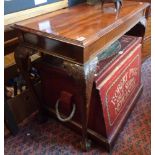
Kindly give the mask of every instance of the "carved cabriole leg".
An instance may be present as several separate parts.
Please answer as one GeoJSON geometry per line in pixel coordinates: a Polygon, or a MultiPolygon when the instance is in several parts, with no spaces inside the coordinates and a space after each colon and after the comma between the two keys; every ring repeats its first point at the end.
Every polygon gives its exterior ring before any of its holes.
{"type": "Polygon", "coordinates": [[[79,97],[82,104],[81,105],[81,112],[82,134],[82,148],[85,152],[86,151],[90,148],[90,143],[87,138],[87,127],[88,123],[89,109],[91,98],[92,90],[93,86],[94,76],[96,69],[96,65],[98,61],[97,57],[86,64],[82,66],[82,65],[71,64],[67,62],[64,62],[64,66],[66,71],[73,77],[77,85],[77,88],[79,88],[77,91],[78,97],[79,97]],[[79,95],[80,93],[80,97],[79,95]]]}
{"type": "Polygon", "coordinates": [[[41,111],[42,107],[41,109],[41,103],[34,88],[29,75],[29,71],[31,67],[31,61],[30,57],[34,52],[35,51],[28,48],[22,44],[18,46],[15,51],[14,54],[15,59],[17,66],[21,73],[23,77],[26,82],[27,85],[33,96],[36,101],[36,103],[38,103],[39,110],[41,111]]]}

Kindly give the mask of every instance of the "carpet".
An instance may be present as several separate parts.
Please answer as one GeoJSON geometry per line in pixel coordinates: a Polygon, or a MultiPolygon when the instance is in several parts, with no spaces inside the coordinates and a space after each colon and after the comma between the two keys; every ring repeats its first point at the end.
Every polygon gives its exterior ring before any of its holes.
{"type": "MultiPolygon", "coordinates": [[[[45,123],[41,125],[37,123],[35,115],[29,119],[28,123],[21,125],[19,133],[15,136],[9,135],[4,142],[4,151],[5,155],[70,155],[75,154],[84,155],[82,154],[89,155],[109,155],[102,146],[94,142],[93,143],[91,148],[89,152],[84,153],[80,150],[80,146],[81,136],[76,133],[70,129],[62,125],[62,124],[51,118],[45,123]]],[[[149,58],[142,64],[142,82],[144,86],[143,92],[141,96],[135,106],[123,129],[121,131],[117,139],[113,149],[111,153],[113,155],[150,155],[151,153],[151,110],[151,58],[149,58]]]]}

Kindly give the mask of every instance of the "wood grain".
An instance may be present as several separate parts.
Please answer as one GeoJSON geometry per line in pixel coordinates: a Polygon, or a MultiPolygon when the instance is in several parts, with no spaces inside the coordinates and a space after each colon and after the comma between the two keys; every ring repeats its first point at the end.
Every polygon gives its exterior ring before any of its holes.
{"type": "MultiPolygon", "coordinates": [[[[38,17],[34,18],[15,24],[15,27],[19,29],[35,33],[39,32],[41,36],[42,35],[46,33],[46,37],[53,38],[57,40],[68,42],[72,44],[76,44],[80,46],[85,47],[94,42],[113,29],[124,23],[135,15],[142,11],[149,5],[148,3],[130,2],[125,2],[122,8],[118,19],[116,19],[116,15],[114,12],[108,13],[102,11],[99,5],[92,6],[85,3],[79,5],[75,7],[65,9],[59,13],[59,11],[55,13],[50,13],[41,17],[38,17]]],[[[108,4],[107,7],[110,7],[109,8],[113,6],[108,4]]]]}
{"type": "MultiPolygon", "coordinates": [[[[147,57],[151,55],[151,46],[150,48],[151,42],[151,17],[149,17],[147,21],[147,25],[146,29],[145,36],[143,44],[142,57],[143,62],[147,57]]],[[[5,66],[10,66],[10,65],[15,63],[14,58],[14,54],[12,54],[14,53],[10,54],[6,56],[5,55],[4,61],[5,59],[5,66]]],[[[45,14],[47,15],[42,16],[44,17],[40,16],[40,20],[46,20],[44,19],[48,18],[49,14],[45,14]]],[[[5,34],[5,40],[11,39],[6,37],[9,37],[9,33],[7,36],[5,34]]],[[[29,20],[28,21],[28,22],[32,21],[33,23],[35,20],[36,19],[31,19],[29,20]]],[[[65,12],[66,11],[62,10],[58,12],[65,13],[65,12]]],[[[54,14],[55,14],[55,15],[59,13],[57,12],[55,13],[51,13],[54,14]]],[[[26,20],[24,23],[26,23],[27,24],[26,20]]]]}
{"type": "MultiPolygon", "coordinates": [[[[98,54],[128,31],[140,21],[143,17],[146,9],[149,5],[148,3],[130,2],[125,2],[121,10],[118,18],[116,20],[116,13],[114,12],[105,11],[101,10],[100,5],[94,5],[94,6],[84,3],[77,6],[52,13],[47,14],[40,17],[33,18],[18,23],[14,25],[14,28],[20,30],[24,35],[24,40],[27,32],[32,35],[33,33],[33,38],[36,38],[35,45],[36,48],[40,47],[43,53],[45,51],[50,53],[51,52],[68,59],[72,59],[72,61],[83,64],[92,59],[94,55],[98,54]],[[47,38],[54,47],[47,48],[47,38]],[[64,47],[70,47],[70,49],[66,51],[64,47]],[[64,52],[60,52],[62,47],[63,47],[64,52]],[[77,47],[74,49],[70,46],[77,47]],[[55,44],[51,43],[55,41],[55,44]],[[58,48],[60,50],[54,50],[58,48]]],[[[114,6],[112,4],[108,4],[104,7],[108,10],[114,6]]],[[[29,39],[29,45],[33,45],[35,43],[32,43],[33,39],[29,39]]]]}

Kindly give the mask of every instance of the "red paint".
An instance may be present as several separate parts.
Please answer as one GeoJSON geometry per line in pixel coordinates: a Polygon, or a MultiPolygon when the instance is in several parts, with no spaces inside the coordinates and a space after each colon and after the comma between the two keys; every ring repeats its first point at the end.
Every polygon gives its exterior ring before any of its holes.
{"type": "MultiPolygon", "coordinates": [[[[131,100],[140,84],[140,78],[141,58],[141,54],[140,56],[141,46],[139,45],[133,50],[135,50],[131,56],[127,55],[124,59],[127,58],[127,59],[123,64],[118,67],[120,68],[116,70],[110,78],[106,78],[111,75],[110,74],[105,78],[101,80],[103,80],[100,84],[105,80],[108,79],[106,83],[100,88],[99,89],[99,93],[101,98],[102,104],[103,115],[105,120],[107,135],[108,133],[108,137],[116,127],[119,122],[120,119],[123,115],[128,106],[130,106],[130,98],[131,100]]],[[[100,86],[98,83],[98,87],[100,86]]]]}

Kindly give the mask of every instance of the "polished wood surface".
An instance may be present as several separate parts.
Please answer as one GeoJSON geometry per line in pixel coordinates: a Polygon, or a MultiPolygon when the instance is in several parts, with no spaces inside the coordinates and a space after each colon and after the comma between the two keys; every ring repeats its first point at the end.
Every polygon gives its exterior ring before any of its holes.
{"type": "MultiPolygon", "coordinates": [[[[48,34],[48,37],[53,38],[60,40],[66,39],[65,40],[65,41],[71,43],[76,44],[80,46],[86,46],[94,42],[100,38],[108,32],[117,27],[121,24],[125,22],[130,18],[131,18],[136,14],[141,11],[149,5],[147,3],[131,2],[125,2],[122,8],[118,19],[116,21],[116,15],[114,12],[108,13],[105,11],[103,12],[100,7],[100,5],[96,6],[91,6],[87,4],[82,4],[75,7],[65,9],[54,13],[50,13],[39,17],[34,18],[21,22],[17,23],[16,26],[17,27],[27,31],[40,32],[41,34],[46,33],[48,34]]],[[[110,11],[110,7],[114,6],[112,4],[105,7],[109,7],[109,11],[110,11]]]]}
{"type": "MultiPolygon", "coordinates": [[[[113,9],[112,4],[105,5],[104,10],[105,11],[101,10],[100,5],[96,5],[94,6],[84,3],[74,7],[58,11],[54,13],[50,13],[45,15],[34,18],[20,22],[14,25],[14,28],[20,30],[25,34],[26,32],[30,33],[33,38],[36,39],[36,48],[40,48],[47,52],[53,54],[64,57],[72,61],[79,63],[84,63],[93,58],[92,57],[100,52],[118,39],[124,34],[128,31],[140,21],[144,17],[146,8],[149,6],[149,3],[131,2],[124,2],[123,6],[121,10],[118,18],[116,20],[116,14],[113,9]],[[48,41],[51,44],[50,48],[46,46],[48,41]]],[[[30,38],[30,45],[34,44],[31,40],[30,38]]]]}
{"type": "MultiPolygon", "coordinates": [[[[146,60],[150,55],[151,57],[151,18],[150,16],[147,20],[147,23],[145,35],[143,44],[142,55],[142,61],[146,60]]],[[[4,60],[5,66],[9,66],[13,64],[15,64],[14,55],[14,53],[9,53],[11,54],[6,55],[4,58],[4,60]]],[[[12,32],[9,36],[9,34],[6,36],[5,34],[5,40],[8,40],[13,37],[10,36],[12,36],[12,32]]],[[[8,49],[5,49],[6,53],[8,53],[10,52],[6,50],[8,49]]],[[[14,49],[12,47],[12,52],[13,52],[14,49]]],[[[18,35],[14,36],[17,37],[17,36],[18,35]]]]}

